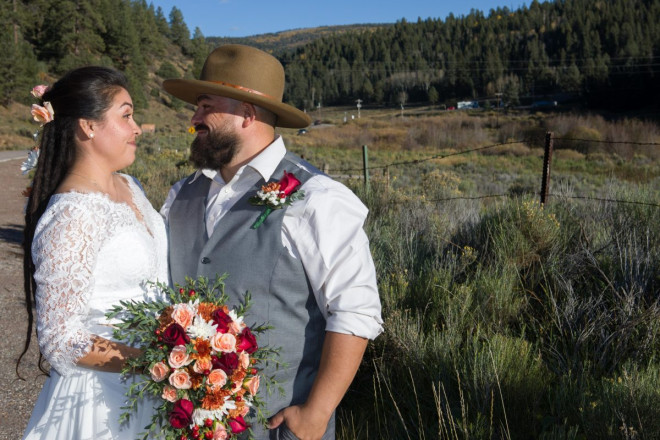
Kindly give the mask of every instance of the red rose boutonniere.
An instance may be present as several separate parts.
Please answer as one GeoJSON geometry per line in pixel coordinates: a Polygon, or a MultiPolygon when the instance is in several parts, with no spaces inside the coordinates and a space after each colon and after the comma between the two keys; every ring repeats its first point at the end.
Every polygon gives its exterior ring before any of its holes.
{"type": "Polygon", "coordinates": [[[293,201],[304,199],[304,191],[296,190],[302,183],[293,175],[285,171],[282,179],[278,182],[272,182],[262,186],[261,190],[257,191],[257,195],[250,198],[249,202],[254,205],[261,205],[266,206],[264,210],[251,227],[253,229],[258,228],[265,220],[272,211],[290,205],[293,201]]]}

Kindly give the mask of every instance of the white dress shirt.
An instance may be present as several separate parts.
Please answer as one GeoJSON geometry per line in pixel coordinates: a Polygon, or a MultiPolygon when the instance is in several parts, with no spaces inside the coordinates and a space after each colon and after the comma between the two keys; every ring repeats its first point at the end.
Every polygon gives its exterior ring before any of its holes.
{"type": "MultiPolygon", "coordinates": [[[[324,175],[314,175],[299,188],[304,191],[304,198],[290,205],[283,216],[282,243],[292,256],[301,260],[310,282],[319,307],[326,320],[326,331],[349,334],[372,339],[382,332],[381,306],[377,288],[376,273],[369,247],[368,239],[363,229],[368,210],[355,194],[342,184],[324,175]]],[[[280,136],[251,161],[239,169],[231,181],[225,182],[219,172],[206,169],[197,171],[193,181],[203,175],[212,180],[207,199],[205,223],[209,237],[219,221],[242,196],[262,178],[266,181],[272,178],[279,180],[282,176],[271,176],[287,151],[280,136]]],[[[173,185],[160,212],[167,221],[170,207],[184,183],[184,179],[173,185]]]]}

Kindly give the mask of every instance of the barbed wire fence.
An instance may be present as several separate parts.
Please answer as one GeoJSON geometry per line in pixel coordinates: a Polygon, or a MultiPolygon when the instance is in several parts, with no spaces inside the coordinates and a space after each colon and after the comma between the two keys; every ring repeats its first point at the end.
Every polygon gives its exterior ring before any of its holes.
{"type": "MultiPolygon", "coordinates": [[[[552,161],[555,141],[570,142],[594,143],[616,145],[628,145],[660,147],[660,143],[654,142],[620,141],[598,140],[581,138],[561,137],[554,137],[552,132],[546,132],[544,142],[544,152],[541,183],[539,192],[523,192],[517,194],[535,195],[539,196],[539,202],[542,206],[549,202],[549,197],[559,197],[566,199],[584,200],[611,203],[629,204],[653,207],[660,207],[660,203],[654,203],[642,201],[615,199],[602,197],[579,195],[572,196],[564,194],[555,194],[550,191],[552,161]]],[[[529,139],[502,142],[455,152],[438,154],[423,158],[394,162],[385,165],[369,166],[368,157],[368,146],[363,144],[362,149],[363,164],[361,168],[348,168],[336,170],[332,173],[332,177],[339,178],[354,178],[353,173],[360,173],[366,188],[370,187],[370,172],[376,170],[384,170],[384,174],[389,175],[389,169],[400,166],[417,165],[434,160],[442,160],[450,157],[470,154],[508,145],[528,143],[529,139]]],[[[461,196],[433,199],[427,199],[428,203],[438,203],[455,201],[478,200],[493,198],[514,198],[514,194],[486,194],[488,195],[461,196]]]]}

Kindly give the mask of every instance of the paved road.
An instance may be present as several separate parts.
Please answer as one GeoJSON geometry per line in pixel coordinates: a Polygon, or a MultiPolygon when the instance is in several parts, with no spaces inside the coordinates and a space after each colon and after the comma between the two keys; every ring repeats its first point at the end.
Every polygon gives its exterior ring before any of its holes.
{"type": "Polygon", "coordinates": [[[20,173],[21,160],[27,158],[27,151],[18,151],[0,151],[0,297],[2,301],[0,308],[0,340],[2,344],[0,351],[0,415],[0,440],[16,440],[21,438],[36,399],[45,379],[40,373],[36,365],[38,358],[37,343],[33,345],[21,364],[20,373],[27,380],[23,381],[16,377],[15,364],[24,344],[27,325],[27,315],[24,307],[22,272],[22,249],[23,209],[25,200],[21,193],[28,183],[27,178],[20,173]]]}
{"type": "Polygon", "coordinates": [[[27,150],[5,150],[0,152],[0,163],[22,159],[24,160],[27,156],[27,150]]]}

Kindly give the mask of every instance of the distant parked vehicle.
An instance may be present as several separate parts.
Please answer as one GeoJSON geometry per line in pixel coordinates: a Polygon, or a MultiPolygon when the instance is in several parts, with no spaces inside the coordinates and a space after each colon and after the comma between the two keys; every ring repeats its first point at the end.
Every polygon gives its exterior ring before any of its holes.
{"type": "Polygon", "coordinates": [[[304,129],[299,129],[297,133],[297,135],[303,135],[307,133],[307,130],[303,128],[304,129]]]}
{"type": "Polygon", "coordinates": [[[475,109],[479,108],[478,101],[459,101],[457,104],[458,109],[475,109]]]}

